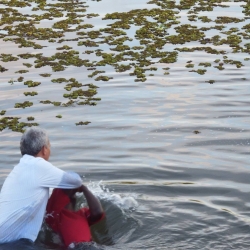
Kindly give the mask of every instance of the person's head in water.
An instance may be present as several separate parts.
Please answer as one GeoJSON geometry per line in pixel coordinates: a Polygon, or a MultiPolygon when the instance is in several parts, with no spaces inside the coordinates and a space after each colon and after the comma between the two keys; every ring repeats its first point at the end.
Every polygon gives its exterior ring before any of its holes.
{"type": "Polygon", "coordinates": [[[44,130],[38,127],[33,127],[26,130],[23,135],[20,142],[20,150],[22,155],[26,155],[24,154],[30,155],[36,157],[40,157],[48,161],[48,160],[50,156],[50,144],[47,132],[44,130]]]}

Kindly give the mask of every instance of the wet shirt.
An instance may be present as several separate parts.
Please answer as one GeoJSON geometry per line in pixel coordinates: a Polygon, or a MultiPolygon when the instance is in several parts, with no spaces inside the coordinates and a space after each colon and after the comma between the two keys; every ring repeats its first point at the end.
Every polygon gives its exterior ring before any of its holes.
{"type": "Polygon", "coordinates": [[[62,238],[65,245],[68,246],[72,243],[89,242],[92,240],[91,232],[90,230],[90,226],[100,221],[105,217],[104,212],[101,218],[95,221],[92,221],[90,215],[90,210],[87,208],[83,208],[76,211],[72,211],[65,208],[66,205],[70,203],[69,197],[60,189],[54,189],[52,194],[48,202],[46,210],[47,212],[46,218],[46,222],[53,230],[55,232],[60,234],[62,238]]]}
{"type": "Polygon", "coordinates": [[[76,188],[82,185],[82,180],[78,174],[71,172],[65,172],[57,168],[50,163],[39,157],[35,157],[28,155],[24,155],[20,160],[19,164],[15,166],[4,182],[0,195],[0,243],[8,242],[20,239],[21,238],[26,238],[35,241],[40,230],[49,196],[49,188],[65,188],[67,189],[76,188]]]}

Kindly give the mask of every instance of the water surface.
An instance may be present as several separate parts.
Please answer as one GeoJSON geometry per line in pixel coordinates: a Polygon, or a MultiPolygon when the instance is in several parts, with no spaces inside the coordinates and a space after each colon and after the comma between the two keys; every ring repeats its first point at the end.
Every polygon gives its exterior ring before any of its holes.
{"type": "MultiPolygon", "coordinates": [[[[194,5],[181,8],[159,7],[144,0],[123,2],[119,1],[103,0],[101,1],[86,1],[86,14],[95,13],[100,15],[92,18],[83,17],[81,24],[92,24],[93,28],[84,29],[80,31],[98,30],[106,28],[117,20],[102,20],[107,13],[136,11],[155,8],[177,11],[176,18],[179,22],[167,28],[168,19],[165,23],[157,22],[151,17],[147,17],[148,21],[157,23],[153,30],[159,32],[159,37],[145,37],[151,42],[145,45],[143,50],[158,39],[166,39],[163,47],[156,51],[179,52],[175,62],[169,63],[159,62],[161,58],[146,58],[153,64],[141,67],[136,60],[116,62],[120,64],[136,63],[128,71],[116,72],[116,65],[96,66],[96,70],[105,71],[92,78],[87,76],[96,71],[87,66],[67,65],[64,71],[55,71],[49,66],[34,68],[36,58],[24,59],[17,56],[23,53],[43,53],[47,58],[60,51],[55,49],[66,45],[79,52],[79,58],[98,62],[103,58],[95,54],[97,49],[103,49],[102,53],[122,53],[110,50],[116,46],[101,42],[98,47],[77,46],[79,41],[66,41],[58,43],[60,38],[56,38],[54,42],[33,39],[36,43],[47,47],[36,49],[29,47],[18,48],[18,44],[4,39],[13,37],[4,28],[6,24],[1,25],[0,33],[4,35],[0,40],[1,52],[20,58],[16,61],[4,62],[2,57],[0,65],[9,70],[0,74],[0,110],[7,110],[3,117],[21,117],[20,121],[28,122],[26,117],[33,116],[38,124],[49,131],[52,148],[51,162],[62,169],[76,171],[83,177],[83,181],[99,196],[106,211],[106,222],[93,228],[93,235],[98,244],[92,247],[109,249],[248,249],[250,244],[249,209],[250,174],[249,163],[250,136],[249,125],[250,111],[249,62],[248,37],[238,33],[247,32],[244,26],[249,24],[249,13],[243,13],[247,1],[220,3],[229,7],[214,6],[212,11],[203,11],[198,9],[196,13],[189,13],[202,5],[202,1],[192,1],[194,5]],[[45,100],[55,101],[65,103],[71,99],[64,98],[63,94],[73,92],[64,89],[67,83],[55,83],[50,80],[63,77],[67,79],[74,78],[82,84],[95,84],[97,93],[92,98],[102,98],[94,105],[77,105],[77,102],[65,107],[39,103],[45,100]],[[172,35],[177,35],[175,28],[185,24],[189,24],[198,28],[224,25],[223,30],[215,29],[204,31],[205,37],[182,44],[174,44],[166,40],[172,35]],[[234,34],[241,38],[241,42],[233,45],[224,41],[220,46],[208,40],[217,35],[223,40],[234,34]],[[142,68],[156,67],[158,71],[145,71],[146,81],[134,81],[144,79],[130,74],[134,72],[136,66],[142,68]],[[208,47],[224,52],[220,54],[212,54],[202,50],[187,52],[176,50],[185,48],[208,47]],[[239,22],[215,23],[219,16],[239,18],[239,22]],[[33,106],[25,108],[14,108],[15,103],[22,103],[27,100],[33,102],[33,106]],[[29,88],[23,84],[27,80],[40,81],[40,86],[29,88]],[[94,81],[99,75],[114,77],[108,81],[94,81]],[[38,96],[24,96],[24,91],[38,91],[38,96]],[[202,22],[201,16],[209,17],[211,22],[202,22]],[[89,121],[89,125],[75,126],[80,121],[84,122],[89,121]],[[207,71],[203,74],[190,71],[199,69],[207,71]],[[51,77],[41,77],[40,73],[50,73],[51,77]],[[14,72],[25,69],[30,71],[22,74],[14,72]],[[197,15],[194,22],[189,20],[190,15],[197,15]],[[207,62],[212,64],[206,67],[198,64],[207,62]],[[24,76],[23,82],[16,81],[19,76],[24,76]],[[32,67],[28,68],[22,63],[31,63],[32,67]],[[162,38],[161,30],[167,30],[162,38]],[[89,49],[95,53],[86,54],[89,49]],[[232,33],[225,33],[231,29],[232,33]]],[[[0,132],[0,186],[20,157],[19,144],[21,133],[7,128],[0,132]]],[[[117,28],[126,32],[131,41],[125,40],[123,45],[134,46],[141,46],[140,40],[135,38],[136,31],[142,27],[131,23],[129,29],[117,28]]],[[[66,19],[67,11],[63,11],[63,17],[41,20],[35,27],[49,28],[56,22],[66,19]]],[[[35,13],[40,16],[44,10],[31,11],[37,5],[34,1],[30,1],[31,6],[22,7],[12,7],[24,15],[35,13]]],[[[79,37],[76,30],[71,32],[59,29],[64,35],[64,40],[79,37]]],[[[1,1],[1,9],[6,8],[7,2],[1,1]]],[[[47,4],[55,4],[61,1],[47,1],[47,4]]],[[[103,39],[99,37],[92,40],[97,42],[103,39]]],[[[172,1],[157,1],[166,4],[172,1]]],[[[78,25],[69,25],[73,29],[78,25]]],[[[89,86],[82,86],[83,91],[89,86]]]]}

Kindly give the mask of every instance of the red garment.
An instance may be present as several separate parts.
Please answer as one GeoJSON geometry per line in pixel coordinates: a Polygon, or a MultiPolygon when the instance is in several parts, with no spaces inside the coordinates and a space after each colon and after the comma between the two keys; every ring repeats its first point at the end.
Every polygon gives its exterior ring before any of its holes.
{"type": "Polygon", "coordinates": [[[90,212],[88,208],[83,208],[77,211],[73,211],[65,209],[65,206],[70,203],[69,197],[60,189],[54,189],[53,193],[49,199],[46,210],[47,214],[46,219],[46,223],[57,233],[61,234],[63,240],[66,246],[73,242],[75,243],[82,242],[90,242],[92,239],[91,235],[90,226],[91,225],[101,220],[94,222],[90,222],[90,212]]]}

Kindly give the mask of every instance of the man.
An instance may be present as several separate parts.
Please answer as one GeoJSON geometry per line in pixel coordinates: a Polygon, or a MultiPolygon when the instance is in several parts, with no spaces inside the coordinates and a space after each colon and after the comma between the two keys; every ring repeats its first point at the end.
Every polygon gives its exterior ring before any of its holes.
{"type": "Polygon", "coordinates": [[[76,244],[84,242],[91,242],[92,238],[90,228],[90,226],[98,222],[104,218],[104,214],[102,208],[98,199],[88,190],[86,186],[82,185],[79,189],[54,189],[52,194],[48,202],[46,210],[47,212],[46,218],[46,222],[54,232],[58,233],[61,237],[66,247],[67,247],[72,243],[76,244]],[[76,192],[83,192],[84,195],[88,204],[89,208],[85,207],[77,210],[76,207],[76,200],[74,196],[76,192]]]}
{"type": "Polygon", "coordinates": [[[57,168],[48,162],[50,155],[50,144],[48,136],[45,130],[38,128],[29,128],[23,135],[20,142],[20,148],[22,156],[19,163],[13,169],[4,182],[0,195],[0,243],[3,243],[15,241],[25,241],[34,242],[36,239],[42,224],[49,195],[49,188],[77,189],[82,187],[82,180],[78,174],[71,172],[65,172],[57,168]]]}

